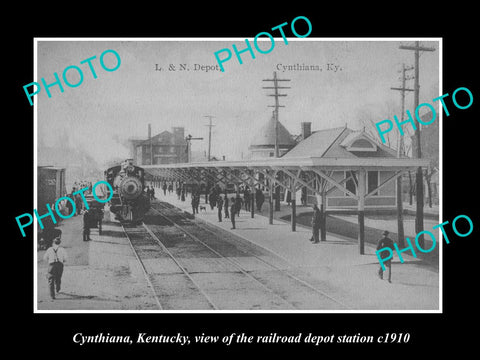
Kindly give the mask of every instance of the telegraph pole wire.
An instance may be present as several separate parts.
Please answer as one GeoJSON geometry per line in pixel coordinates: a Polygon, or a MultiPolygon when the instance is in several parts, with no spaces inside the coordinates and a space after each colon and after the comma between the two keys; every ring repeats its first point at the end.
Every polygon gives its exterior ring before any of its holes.
{"type": "MultiPolygon", "coordinates": [[[[424,208],[423,210],[424,202],[423,179],[422,167],[418,167],[416,174],[416,215],[415,228],[417,235],[424,230],[424,208]]],[[[414,46],[401,45],[398,49],[414,51],[415,65],[414,88],[414,106],[416,110],[419,104],[419,93],[420,89],[419,76],[419,63],[420,51],[435,51],[435,48],[426,47],[420,46],[419,41],[416,41],[414,46]]],[[[418,158],[422,158],[421,145],[421,135],[420,124],[416,129],[415,133],[416,157],[418,158]]],[[[418,243],[422,248],[424,245],[424,238],[423,234],[420,234],[418,243]]]]}

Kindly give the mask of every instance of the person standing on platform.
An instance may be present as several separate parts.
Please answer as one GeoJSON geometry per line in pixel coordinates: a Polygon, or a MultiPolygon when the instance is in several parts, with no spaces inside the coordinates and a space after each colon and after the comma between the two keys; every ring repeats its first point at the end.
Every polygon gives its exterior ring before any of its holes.
{"type": "Polygon", "coordinates": [[[90,236],[91,216],[89,210],[85,210],[84,214],[83,215],[83,241],[91,241],[90,236]]]}
{"type": "Polygon", "coordinates": [[[173,191],[173,186],[171,182],[168,186],[168,190],[169,196],[173,191]]]}
{"type": "Polygon", "coordinates": [[[240,196],[238,192],[236,195],[235,201],[236,207],[236,215],[238,216],[240,215],[240,211],[242,207],[242,198],[240,196]]]}
{"type": "Polygon", "coordinates": [[[81,197],[78,193],[75,197],[74,202],[75,200],[75,205],[76,209],[75,216],[78,215],[82,214],[81,213],[83,202],[81,197]]]}
{"type": "Polygon", "coordinates": [[[244,199],[245,211],[250,211],[250,207],[251,197],[250,192],[248,187],[246,187],[244,191],[244,199]]]}
{"type": "Polygon", "coordinates": [[[166,196],[167,186],[166,182],[164,182],[163,185],[162,189],[163,189],[164,196],[166,196]]]}
{"type": "Polygon", "coordinates": [[[200,201],[199,195],[198,193],[194,193],[193,195],[192,193],[191,205],[192,203],[192,210],[193,214],[198,214],[199,201],[200,201]]]}
{"type": "Polygon", "coordinates": [[[155,191],[153,186],[151,186],[150,195],[150,199],[153,200],[155,199],[155,191]]]}
{"type": "Polygon", "coordinates": [[[301,204],[304,206],[308,205],[307,204],[306,190],[305,186],[303,189],[302,187],[301,196],[301,204]]]}
{"type": "Polygon", "coordinates": [[[67,259],[67,253],[65,249],[60,246],[61,240],[62,231],[59,229],[55,229],[55,237],[52,246],[48,248],[43,257],[43,258],[48,264],[47,277],[49,289],[50,296],[52,300],[55,299],[55,291],[58,293],[61,289],[61,279],[63,272],[64,264],[67,259]]]}
{"type": "Polygon", "coordinates": [[[195,197],[193,194],[191,198],[192,214],[195,215],[195,197]]]}
{"type": "Polygon", "coordinates": [[[286,200],[288,206],[292,205],[291,204],[291,192],[289,191],[287,191],[286,200]]]}
{"type": "Polygon", "coordinates": [[[235,216],[236,210],[237,212],[235,198],[232,197],[231,200],[230,214],[231,214],[230,218],[232,223],[232,228],[230,229],[235,229],[235,216]]]}
{"type": "Polygon", "coordinates": [[[181,201],[184,202],[185,200],[185,190],[186,192],[185,187],[183,184],[181,191],[181,201]]]}
{"type": "Polygon", "coordinates": [[[216,194],[215,189],[212,189],[209,195],[209,201],[211,209],[212,211],[216,205],[216,194]]]}
{"type": "Polygon", "coordinates": [[[195,210],[198,215],[199,212],[200,196],[200,192],[197,192],[195,195],[195,210]]]}
{"type": "Polygon", "coordinates": [[[314,212],[313,213],[311,224],[312,224],[312,236],[311,241],[315,244],[319,243],[319,232],[321,224],[321,214],[319,209],[317,205],[313,205],[314,212]]]}
{"type": "Polygon", "coordinates": [[[216,204],[218,211],[218,221],[221,222],[222,222],[222,214],[223,204],[223,200],[221,195],[218,195],[217,201],[216,204]]]}
{"type": "Polygon", "coordinates": [[[265,198],[263,193],[262,190],[258,189],[256,191],[255,197],[257,206],[257,210],[260,212],[265,198]]]}
{"type": "MultiPolygon", "coordinates": [[[[73,210],[73,205],[71,201],[66,201],[67,215],[68,215],[72,214],[73,210]]],[[[73,199],[71,194],[68,194],[65,196],[73,200],[75,199],[73,199]]]]}
{"type": "Polygon", "coordinates": [[[229,218],[229,201],[227,193],[225,193],[224,208],[225,218],[229,218]]]}
{"type": "MultiPolygon", "coordinates": [[[[377,250],[387,247],[395,251],[394,246],[394,242],[389,237],[388,239],[389,232],[386,230],[382,233],[383,237],[378,241],[377,246],[377,250]]],[[[383,262],[388,269],[388,280],[391,284],[391,257],[390,259],[383,262]]],[[[384,271],[381,265],[378,271],[378,274],[379,278],[383,280],[383,273],[384,271]]],[[[382,251],[381,254],[382,259],[389,255],[382,251]]]]}

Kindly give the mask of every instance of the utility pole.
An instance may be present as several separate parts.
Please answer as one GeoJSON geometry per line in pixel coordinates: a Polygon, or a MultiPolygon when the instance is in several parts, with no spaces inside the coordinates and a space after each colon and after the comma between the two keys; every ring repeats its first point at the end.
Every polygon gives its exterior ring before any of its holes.
{"type": "Polygon", "coordinates": [[[273,87],[261,87],[264,89],[274,89],[274,93],[266,95],[269,96],[275,97],[275,105],[270,105],[267,107],[274,107],[275,131],[275,157],[279,157],[278,129],[279,115],[279,111],[278,111],[280,107],[286,107],[279,104],[279,97],[283,96],[284,98],[288,94],[279,94],[278,89],[290,89],[290,87],[285,87],[279,86],[278,82],[283,81],[292,81],[289,79],[278,79],[275,71],[273,74],[273,79],[264,79],[261,81],[273,81],[273,87]]]}
{"type": "Polygon", "coordinates": [[[190,163],[191,161],[191,140],[203,140],[203,138],[197,138],[191,137],[193,136],[189,134],[189,135],[185,137],[185,139],[187,143],[187,163],[190,163]]]}
{"type": "MultiPolygon", "coordinates": [[[[402,180],[401,176],[397,178],[397,216],[398,238],[398,242],[401,247],[405,247],[404,238],[403,213],[403,207],[402,180]]],[[[401,122],[403,123],[404,118],[405,106],[405,91],[415,91],[412,89],[406,88],[406,80],[412,79],[412,77],[406,77],[406,71],[412,70],[414,67],[405,67],[404,63],[402,66],[402,88],[392,87],[391,86],[391,90],[401,91],[401,122]]],[[[397,157],[399,158],[403,155],[402,151],[403,145],[403,137],[399,133],[398,137],[397,148],[397,157]]]]}
{"type": "MultiPolygon", "coordinates": [[[[290,81],[290,79],[278,79],[275,70],[273,74],[273,79],[263,79],[262,81],[273,81],[273,87],[261,87],[264,89],[273,89],[275,93],[271,94],[267,94],[267,96],[275,97],[275,105],[268,105],[268,107],[273,107],[275,108],[273,112],[274,120],[275,131],[274,148],[274,155],[276,158],[280,157],[278,133],[279,121],[279,108],[284,106],[279,104],[279,97],[284,97],[288,94],[281,94],[277,91],[280,89],[290,89],[290,87],[285,87],[279,86],[278,82],[285,81],[290,81]]],[[[280,189],[278,185],[275,188],[275,210],[278,211],[280,210],[280,189]]]]}
{"type": "Polygon", "coordinates": [[[209,127],[208,150],[208,153],[207,158],[209,162],[211,159],[211,128],[216,125],[212,125],[212,118],[215,116],[207,115],[203,117],[209,118],[209,124],[207,125],[205,125],[209,127]]]}
{"type": "Polygon", "coordinates": [[[151,124],[148,124],[148,136],[150,152],[150,165],[153,165],[153,146],[151,134],[151,124]]]}
{"type": "MultiPolygon", "coordinates": [[[[415,229],[417,234],[424,230],[424,208],[423,175],[421,167],[418,167],[416,174],[416,214],[415,229]]],[[[420,51],[435,51],[434,48],[420,46],[419,41],[415,41],[415,46],[409,46],[401,45],[399,48],[403,50],[407,50],[414,51],[415,59],[414,96],[414,106],[416,110],[419,103],[419,92],[420,88],[419,81],[419,63],[420,51]]],[[[415,132],[416,154],[416,158],[421,158],[421,136],[420,123],[415,132]]],[[[418,243],[423,249],[424,246],[424,237],[421,233],[418,243]]]]}

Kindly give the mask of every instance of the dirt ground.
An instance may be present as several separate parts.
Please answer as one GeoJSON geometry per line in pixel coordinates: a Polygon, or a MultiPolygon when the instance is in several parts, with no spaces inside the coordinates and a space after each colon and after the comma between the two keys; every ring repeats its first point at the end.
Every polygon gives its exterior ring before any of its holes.
{"type": "Polygon", "coordinates": [[[62,288],[55,300],[51,300],[49,295],[46,277],[47,264],[43,260],[44,250],[37,252],[37,305],[38,310],[132,310],[138,309],[147,310],[156,310],[158,307],[145,279],[143,271],[135,257],[118,223],[104,223],[102,236],[98,235],[98,230],[92,228],[91,235],[92,241],[86,243],[82,239],[82,217],[73,217],[63,222],[60,227],[62,231],[62,243],[68,254],[68,259],[65,265],[62,280],[62,288]]]}

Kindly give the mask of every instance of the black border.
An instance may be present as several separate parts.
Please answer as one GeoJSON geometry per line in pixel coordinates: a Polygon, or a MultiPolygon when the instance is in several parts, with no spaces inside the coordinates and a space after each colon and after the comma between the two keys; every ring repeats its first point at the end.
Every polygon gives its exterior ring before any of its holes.
{"type": "MultiPolygon", "coordinates": [[[[7,41],[8,68],[4,68],[10,77],[6,92],[8,113],[5,124],[6,133],[15,139],[5,150],[6,169],[14,169],[5,173],[7,193],[13,195],[4,206],[8,210],[5,218],[9,234],[3,254],[13,263],[7,266],[8,282],[4,293],[13,308],[14,319],[9,326],[8,345],[19,352],[36,349],[48,356],[69,356],[71,350],[92,355],[99,352],[128,355],[148,351],[159,356],[165,351],[182,353],[205,350],[210,353],[223,351],[250,352],[268,355],[289,350],[316,353],[365,350],[374,357],[401,352],[411,356],[421,351],[431,354],[444,348],[474,348],[475,330],[466,327],[476,313],[475,278],[478,228],[467,239],[451,236],[452,242],[444,247],[444,314],[33,314],[33,269],[31,237],[20,238],[14,218],[33,206],[33,110],[26,101],[22,86],[33,80],[33,37],[249,37],[301,15],[309,18],[313,27],[312,37],[443,37],[443,93],[451,93],[458,87],[468,87],[474,95],[474,104],[467,110],[451,109],[451,116],[443,119],[443,160],[444,220],[451,220],[459,214],[468,214],[477,227],[479,218],[475,199],[476,143],[475,122],[478,118],[478,73],[476,61],[476,21],[473,17],[476,12],[457,3],[446,10],[438,3],[427,9],[399,3],[397,9],[382,9],[360,5],[353,8],[347,4],[320,4],[315,9],[306,4],[294,10],[291,4],[274,3],[269,11],[260,13],[259,9],[245,4],[201,3],[202,9],[196,9],[187,4],[179,4],[170,9],[159,3],[154,5],[112,4],[101,10],[97,4],[74,9],[58,8],[22,9],[13,29],[13,34],[7,41]],[[183,347],[167,345],[131,346],[95,345],[80,347],[72,343],[72,335],[78,332],[93,334],[100,332],[127,335],[140,331],[161,334],[184,334],[192,336],[204,333],[222,336],[233,332],[253,335],[313,333],[318,335],[343,334],[381,335],[388,332],[410,333],[411,338],[408,344],[306,346],[243,344],[227,347],[221,344],[183,347]]],[[[12,28],[3,33],[12,34],[12,28]]]]}

